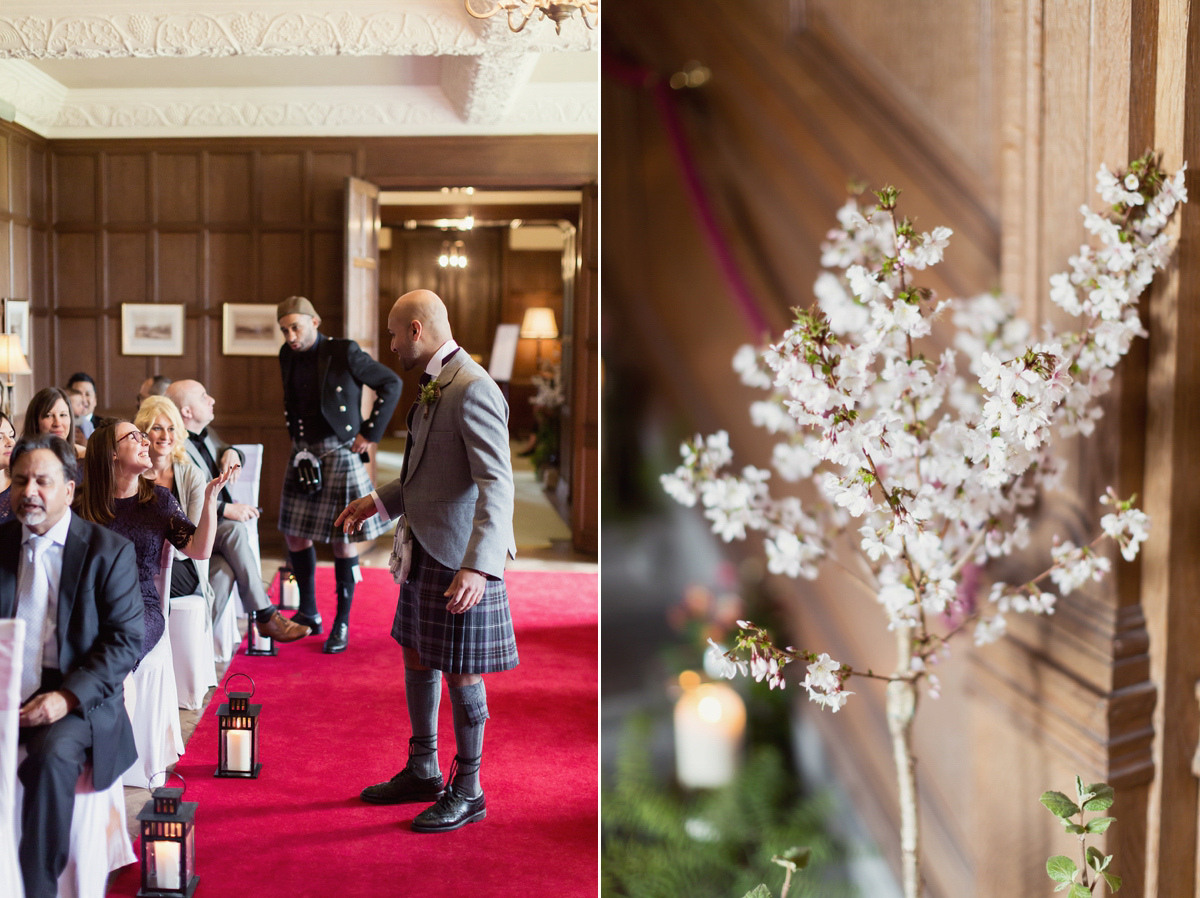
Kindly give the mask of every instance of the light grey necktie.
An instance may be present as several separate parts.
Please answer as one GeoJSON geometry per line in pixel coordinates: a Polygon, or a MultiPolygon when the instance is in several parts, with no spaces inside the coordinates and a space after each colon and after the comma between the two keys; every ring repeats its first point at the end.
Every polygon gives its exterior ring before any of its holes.
{"type": "Polygon", "coordinates": [[[45,566],[45,552],[53,542],[49,536],[32,535],[22,547],[25,563],[18,586],[17,616],[26,622],[26,634],[22,661],[21,696],[22,703],[26,702],[37,690],[41,684],[45,623],[49,598],[49,583],[45,566]]]}

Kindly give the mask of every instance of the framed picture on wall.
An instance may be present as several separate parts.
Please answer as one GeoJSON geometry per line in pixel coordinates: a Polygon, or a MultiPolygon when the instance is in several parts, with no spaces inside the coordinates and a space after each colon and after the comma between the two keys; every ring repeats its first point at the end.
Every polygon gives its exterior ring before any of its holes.
{"type": "Polygon", "coordinates": [[[183,356],[185,308],[183,304],[146,304],[122,303],[122,355],[164,356],[183,356]]]}
{"type": "Polygon", "coordinates": [[[244,304],[224,303],[223,308],[223,328],[222,351],[224,355],[243,356],[276,356],[284,340],[276,318],[276,304],[244,304]]]}
{"type": "Polygon", "coordinates": [[[18,335],[22,352],[28,361],[30,350],[29,317],[29,300],[3,299],[3,332],[18,335]]]}

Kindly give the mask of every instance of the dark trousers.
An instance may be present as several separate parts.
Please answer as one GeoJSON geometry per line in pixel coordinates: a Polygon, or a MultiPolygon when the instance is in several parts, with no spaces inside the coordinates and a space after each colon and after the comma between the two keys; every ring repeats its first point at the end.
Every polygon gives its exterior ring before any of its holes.
{"type": "MultiPolygon", "coordinates": [[[[19,849],[19,859],[27,898],[56,898],[58,887],[58,879],[67,864],[76,785],[92,745],[91,724],[75,713],[70,713],[49,726],[20,728],[19,743],[26,747],[28,756],[18,767],[18,777],[24,788],[23,804],[21,809],[22,833],[19,849]]],[[[46,670],[43,677],[41,692],[50,691],[61,685],[61,674],[55,670],[46,670]]]]}

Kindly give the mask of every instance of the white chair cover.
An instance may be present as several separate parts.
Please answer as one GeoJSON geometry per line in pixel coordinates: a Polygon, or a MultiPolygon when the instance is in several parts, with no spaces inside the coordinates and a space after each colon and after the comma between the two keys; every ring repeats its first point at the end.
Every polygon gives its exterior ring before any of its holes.
{"type": "Polygon", "coordinates": [[[17,744],[18,738],[22,652],[26,623],[19,619],[0,620],[0,894],[23,898],[24,893],[17,855],[17,838],[15,827],[4,824],[19,817],[19,805],[16,794],[17,744]]]}
{"type": "MultiPolygon", "coordinates": [[[[263,450],[263,444],[235,444],[236,448],[244,454],[244,460],[238,481],[227,488],[233,501],[259,508],[260,496],[261,469],[263,450]]],[[[246,522],[254,538],[252,542],[256,564],[260,572],[262,563],[258,535],[259,531],[257,519],[246,522]]],[[[241,608],[240,602],[237,606],[240,614],[241,608]]]]}
{"type": "Polygon", "coordinates": [[[240,606],[235,583],[234,590],[223,611],[213,626],[214,659],[217,664],[225,664],[232,660],[233,656],[241,642],[242,637],[238,625],[237,610],[240,606]]]}
{"type": "MultiPolygon", "coordinates": [[[[136,862],[127,829],[124,793],[120,779],[101,792],[95,791],[92,784],[92,767],[88,763],[76,784],[76,798],[71,828],[68,864],[59,881],[58,898],[104,898],[110,871],[136,862]]],[[[16,853],[20,835],[20,811],[24,791],[16,777],[16,768],[25,755],[24,748],[17,749],[17,712],[19,708],[20,655],[13,647],[23,640],[24,622],[19,620],[0,621],[0,800],[0,822],[12,821],[12,827],[0,825],[0,895],[20,897],[24,894],[16,853]]]]}
{"type": "Polygon", "coordinates": [[[139,758],[124,776],[124,785],[140,788],[149,788],[150,777],[169,769],[185,751],[179,714],[179,701],[169,634],[169,588],[174,547],[164,541],[160,573],[156,580],[164,614],[168,621],[168,630],[153,648],[148,652],[132,675],[134,690],[133,701],[127,702],[139,758]]]}
{"type": "Polygon", "coordinates": [[[214,639],[206,598],[200,594],[171,598],[167,637],[170,641],[179,707],[191,710],[201,710],[209,689],[217,684],[214,649],[214,639]]]}

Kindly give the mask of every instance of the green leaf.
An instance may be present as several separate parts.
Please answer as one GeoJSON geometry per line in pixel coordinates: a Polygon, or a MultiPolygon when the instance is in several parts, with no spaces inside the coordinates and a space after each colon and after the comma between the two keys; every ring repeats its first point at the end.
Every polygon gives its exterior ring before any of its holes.
{"type": "Polygon", "coordinates": [[[1089,866],[1098,872],[1102,872],[1108,866],[1112,859],[1112,855],[1106,856],[1096,848],[1091,846],[1087,848],[1087,861],[1089,866]]]}
{"type": "Polygon", "coordinates": [[[1094,783],[1086,788],[1095,796],[1083,801],[1082,805],[1085,810],[1092,811],[1105,811],[1114,804],[1115,798],[1113,789],[1105,783],[1094,783]]]}
{"type": "Polygon", "coordinates": [[[1040,802],[1055,815],[1061,818],[1066,818],[1079,813],[1081,809],[1063,793],[1055,791],[1047,791],[1042,794],[1040,802]]]}
{"type": "Polygon", "coordinates": [[[773,862],[792,871],[803,870],[808,866],[811,858],[811,848],[796,846],[789,849],[781,855],[776,855],[771,858],[773,862]]]}
{"type": "Polygon", "coordinates": [[[772,898],[771,892],[765,884],[760,884],[755,888],[746,894],[743,898],[772,898]]]}
{"type": "Polygon", "coordinates": [[[1080,884],[1077,883],[1072,886],[1071,890],[1068,894],[1067,898],[1092,898],[1092,894],[1089,889],[1080,884]]]}
{"type": "Polygon", "coordinates": [[[1104,872],[1102,875],[1105,879],[1110,891],[1114,892],[1118,891],[1122,884],[1121,878],[1111,873],[1104,872]]]}
{"type": "Polygon", "coordinates": [[[1077,775],[1076,778],[1076,782],[1077,800],[1081,805],[1092,796],[1085,791],[1081,777],[1077,775]]]}
{"type": "Polygon", "coordinates": [[[1067,883],[1072,882],[1077,872],[1077,866],[1069,857],[1059,855],[1049,858],[1046,865],[1048,875],[1053,881],[1067,883]]]}
{"type": "Polygon", "coordinates": [[[1070,834],[1080,835],[1088,832],[1088,827],[1075,824],[1067,820],[1063,820],[1065,831],[1070,834]]]}
{"type": "Polygon", "coordinates": [[[1116,818],[1112,817],[1101,817],[1092,819],[1088,823],[1086,829],[1087,833],[1103,833],[1109,828],[1116,818]]]}
{"type": "Polygon", "coordinates": [[[1073,884],[1069,882],[1065,882],[1059,884],[1054,890],[1056,893],[1068,888],[1073,884]]]}

